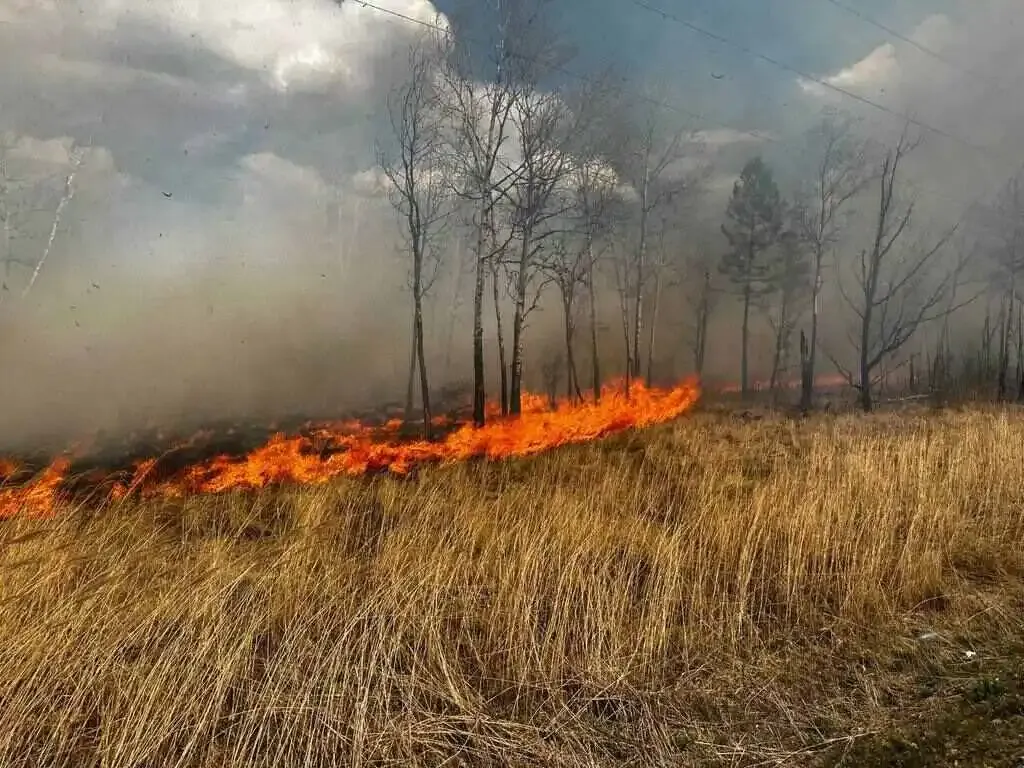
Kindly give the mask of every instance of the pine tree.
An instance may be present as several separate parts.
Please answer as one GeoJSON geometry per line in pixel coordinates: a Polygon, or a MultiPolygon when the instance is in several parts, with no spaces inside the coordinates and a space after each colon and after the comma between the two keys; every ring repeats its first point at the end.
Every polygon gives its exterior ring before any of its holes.
{"type": "Polygon", "coordinates": [[[733,192],[726,209],[726,221],[721,228],[730,248],[723,255],[719,269],[736,287],[743,304],[741,355],[741,394],[746,399],[749,386],[748,367],[750,309],[756,300],[772,290],[772,265],[762,255],[778,241],[783,225],[783,202],[771,169],[759,155],[747,162],[733,188],[733,192]]]}

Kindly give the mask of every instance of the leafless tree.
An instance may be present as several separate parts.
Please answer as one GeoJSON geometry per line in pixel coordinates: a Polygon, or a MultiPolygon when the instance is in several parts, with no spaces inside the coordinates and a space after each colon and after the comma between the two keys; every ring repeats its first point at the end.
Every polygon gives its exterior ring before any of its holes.
{"type": "Polygon", "coordinates": [[[378,149],[379,163],[389,181],[389,197],[402,222],[408,253],[411,260],[410,273],[413,302],[412,325],[412,347],[405,407],[406,421],[411,421],[415,372],[418,367],[424,436],[430,439],[432,418],[424,339],[423,303],[437,276],[440,253],[437,242],[450,211],[444,164],[443,142],[444,138],[442,105],[436,83],[438,52],[435,38],[424,36],[411,45],[408,58],[409,72],[406,82],[389,95],[387,105],[395,146],[393,151],[378,149]]]}
{"type": "Polygon", "coordinates": [[[925,325],[955,311],[971,300],[951,301],[966,267],[966,258],[960,253],[951,266],[940,269],[940,257],[958,228],[956,223],[929,245],[904,245],[915,206],[913,201],[900,206],[896,193],[900,178],[899,172],[904,159],[921,141],[910,138],[907,128],[881,162],[878,175],[878,197],[873,239],[869,248],[862,250],[855,268],[855,290],[849,290],[841,278],[838,285],[844,301],[858,319],[858,335],[849,339],[857,351],[858,363],[856,371],[846,369],[830,354],[836,368],[859,393],[859,401],[863,410],[870,411],[874,406],[873,389],[889,371],[888,365],[909,340],[925,325]]]}
{"type": "Polygon", "coordinates": [[[564,221],[557,231],[553,244],[542,257],[541,266],[558,290],[563,311],[567,396],[582,399],[582,387],[576,362],[575,335],[577,324],[578,300],[582,292],[586,290],[588,320],[590,332],[591,387],[595,403],[600,400],[601,379],[597,329],[597,305],[594,281],[598,263],[606,249],[614,218],[612,213],[616,175],[604,162],[594,144],[583,144],[574,155],[571,167],[565,178],[564,221]]]}
{"type": "Polygon", "coordinates": [[[695,181],[693,173],[680,173],[677,165],[685,156],[687,131],[678,128],[666,137],[663,128],[664,119],[655,105],[648,105],[640,111],[642,115],[638,123],[624,126],[626,134],[621,140],[624,150],[618,162],[621,174],[635,192],[636,238],[635,248],[623,250],[615,272],[623,318],[626,371],[625,387],[628,395],[631,380],[641,376],[641,340],[644,328],[644,305],[650,285],[652,268],[649,251],[653,223],[657,222],[656,213],[692,187],[695,181]]]}
{"type": "Polygon", "coordinates": [[[648,273],[653,284],[647,298],[650,305],[646,353],[645,382],[648,387],[653,386],[657,335],[662,296],[669,278],[666,272],[671,262],[668,239],[677,212],[666,208],[659,211],[659,223],[655,230],[653,257],[649,259],[648,273]]]}
{"type": "Polygon", "coordinates": [[[796,203],[798,232],[810,248],[812,263],[811,288],[811,317],[809,334],[801,333],[801,409],[810,410],[813,399],[820,313],[820,299],[827,259],[839,241],[852,208],[851,202],[870,184],[873,172],[868,156],[869,144],[855,135],[855,123],[852,118],[829,112],[809,133],[810,144],[818,152],[814,178],[809,190],[804,191],[796,203]]]}
{"type": "MultiPolygon", "coordinates": [[[[1024,169],[1020,169],[1010,178],[992,203],[975,209],[972,222],[975,226],[978,250],[987,255],[992,268],[988,279],[998,298],[1000,308],[998,329],[992,328],[998,335],[996,370],[997,397],[1001,400],[1006,399],[1009,391],[1008,378],[1013,348],[1014,318],[1021,319],[1024,297],[1020,296],[1024,275],[1024,169]]],[[[1024,382],[1019,386],[1018,397],[1024,397],[1024,382]]],[[[1018,338],[1016,346],[1021,347],[1022,340],[1018,338]]]]}
{"type": "Polygon", "coordinates": [[[521,410],[524,334],[527,315],[536,302],[530,303],[530,295],[538,296],[544,281],[542,254],[552,239],[563,232],[565,215],[571,204],[564,183],[572,168],[567,138],[578,126],[578,121],[558,93],[533,90],[523,95],[514,117],[518,131],[521,163],[515,180],[510,189],[513,227],[517,235],[518,253],[512,271],[514,282],[513,348],[510,399],[510,412],[517,415],[521,410]]]}
{"type": "Polygon", "coordinates": [[[764,309],[774,337],[774,345],[769,386],[770,391],[775,393],[781,376],[789,370],[789,356],[791,351],[793,331],[806,309],[802,302],[806,294],[813,290],[810,278],[811,264],[807,258],[806,245],[795,230],[790,228],[783,231],[779,238],[777,253],[773,262],[774,271],[769,280],[772,290],[765,298],[764,309]]]}
{"type": "Polygon", "coordinates": [[[711,318],[721,292],[714,282],[715,268],[715,259],[707,248],[699,247],[695,254],[687,260],[683,292],[683,297],[688,306],[689,320],[687,324],[688,338],[694,372],[699,377],[703,377],[711,318]]]}
{"type": "Polygon", "coordinates": [[[580,292],[586,285],[588,261],[589,256],[586,246],[579,243],[570,230],[559,234],[542,263],[541,267],[558,290],[563,318],[564,346],[566,373],[566,396],[570,399],[583,399],[575,356],[575,341],[578,308],[577,301],[580,292]]]}
{"type": "Polygon", "coordinates": [[[513,174],[502,174],[499,162],[508,142],[512,112],[520,94],[517,64],[521,59],[516,32],[522,15],[517,13],[515,0],[507,0],[499,6],[499,25],[494,45],[490,47],[485,69],[482,73],[474,66],[475,52],[470,51],[470,41],[459,36],[452,40],[441,71],[446,113],[450,126],[450,154],[452,161],[454,192],[472,207],[471,222],[474,242],[473,337],[473,420],[478,427],[484,425],[486,398],[483,335],[483,302],[486,279],[493,267],[492,261],[503,249],[504,244],[496,242],[494,210],[513,174]]]}
{"type": "Polygon", "coordinates": [[[597,292],[596,278],[599,262],[608,248],[617,219],[613,212],[620,200],[616,192],[616,178],[613,172],[603,161],[599,153],[589,153],[576,169],[573,196],[575,218],[583,240],[582,248],[587,296],[588,323],[590,335],[591,387],[595,404],[600,401],[602,383],[598,337],[597,292]]]}

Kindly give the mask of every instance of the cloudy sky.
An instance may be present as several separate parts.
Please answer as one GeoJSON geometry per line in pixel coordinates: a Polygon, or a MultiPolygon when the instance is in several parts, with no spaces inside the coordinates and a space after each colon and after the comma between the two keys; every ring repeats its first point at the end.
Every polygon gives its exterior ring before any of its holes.
{"type": "MultiPolygon", "coordinates": [[[[394,224],[371,195],[374,143],[386,92],[401,75],[402,53],[419,26],[350,0],[0,0],[0,126],[8,176],[39,181],[46,194],[12,214],[15,257],[31,261],[44,252],[56,202],[70,168],[77,167],[74,197],[67,206],[46,264],[30,296],[19,299],[26,276],[15,267],[5,297],[0,352],[7,358],[0,381],[9,402],[69,414],[83,410],[68,404],[90,392],[103,392],[102,419],[121,414],[146,391],[164,386],[164,402],[184,409],[200,393],[219,408],[226,398],[242,409],[283,392],[300,392],[293,406],[373,395],[404,366],[405,352],[385,352],[405,328],[404,315],[380,311],[401,301],[392,274],[377,267],[395,260],[394,224]],[[110,369],[127,372],[111,383],[110,369]]],[[[585,75],[609,63],[638,87],[657,83],[680,123],[702,128],[732,159],[719,170],[723,189],[746,153],[763,150],[781,165],[801,158],[800,134],[827,103],[864,115],[874,131],[893,130],[907,113],[929,126],[927,151],[913,171],[916,188],[945,217],[997,182],[1024,157],[1024,21],[1017,0],[845,0],[861,17],[825,0],[555,0],[556,21],[579,53],[571,68],[585,75]],[[849,91],[841,95],[796,72],[849,91]]],[[[455,0],[376,0],[375,4],[422,22],[455,10],[455,0]]]]}

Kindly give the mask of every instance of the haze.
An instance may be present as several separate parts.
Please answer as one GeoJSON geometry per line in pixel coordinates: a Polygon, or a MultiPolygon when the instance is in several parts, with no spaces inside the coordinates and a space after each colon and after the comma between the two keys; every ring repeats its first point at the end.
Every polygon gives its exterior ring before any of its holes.
{"type": "MultiPolygon", "coordinates": [[[[7,259],[0,323],[0,443],[18,447],[45,438],[207,418],[267,418],[298,411],[321,415],[403,398],[409,353],[410,303],[398,221],[376,182],[375,139],[386,130],[385,96],[402,81],[409,41],[454,4],[419,0],[378,0],[376,9],[350,0],[191,0],[0,0],[0,108],[7,259]],[[76,173],[49,252],[48,238],[71,171],[76,173]],[[26,296],[32,272],[45,252],[46,259],[26,296]]],[[[743,163],[759,152],[773,165],[784,192],[808,173],[801,137],[829,104],[862,118],[864,133],[890,143],[909,114],[927,140],[907,165],[908,187],[918,198],[915,237],[926,238],[1005,182],[1024,156],[1024,29],[1017,0],[916,0],[856,2],[860,17],[827,0],[730,0],[654,5],[679,14],[673,21],[627,0],[567,0],[556,4],[558,20],[578,54],[569,68],[585,75],[611,64],[640,90],[658,92],[664,126],[700,130],[700,159],[712,169],[672,239],[674,249],[725,250],[719,229],[728,195],[743,163]],[[732,42],[728,45],[691,29],[688,22],[732,42]],[[840,94],[798,72],[841,88],[840,94]]],[[[428,302],[428,352],[435,385],[471,379],[468,278],[458,285],[448,269],[428,302]]],[[[692,368],[684,336],[686,284],[666,297],[658,368],[663,379],[681,376],[692,368]]],[[[562,342],[556,301],[530,317],[526,381],[539,388],[545,355],[562,342]]],[[[736,379],[736,307],[728,299],[713,324],[705,374],[736,379]]],[[[613,295],[601,300],[610,375],[621,355],[613,295]]],[[[848,318],[832,315],[824,325],[825,344],[842,345],[848,318]]],[[[843,248],[859,251],[867,228],[859,226],[843,248]]],[[[752,364],[762,375],[769,359],[758,352],[752,364]]],[[[486,309],[488,341],[493,337],[492,310],[486,309]]]]}

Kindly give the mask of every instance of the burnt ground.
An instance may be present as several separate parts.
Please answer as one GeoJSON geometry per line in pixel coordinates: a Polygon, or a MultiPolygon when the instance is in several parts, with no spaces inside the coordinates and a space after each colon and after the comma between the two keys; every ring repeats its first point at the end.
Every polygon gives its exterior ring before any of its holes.
{"type": "MultiPolygon", "coordinates": [[[[306,437],[309,441],[308,451],[324,458],[346,449],[317,433],[327,425],[354,420],[370,428],[378,427],[380,440],[413,440],[422,438],[416,421],[396,429],[385,429],[385,422],[403,417],[404,408],[399,404],[387,404],[375,409],[327,415],[290,414],[269,422],[216,421],[173,426],[158,426],[125,434],[99,433],[90,438],[87,448],[69,449],[68,444],[55,439],[32,451],[0,451],[0,456],[15,463],[19,467],[14,473],[0,471],[0,484],[10,487],[29,483],[58,456],[68,456],[71,463],[61,488],[63,495],[72,500],[82,500],[109,490],[116,482],[129,483],[139,462],[153,459],[157,461],[147,474],[147,481],[158,483],[178,476],[190,467],[218,457],[238,459],[265,445],[274,435],[282,433],[289,437],[306,437]]],[[[434,439],[440,439],[464,422],[467,415],[465,407],[451,407],[437,412],[447,421],[434,427],[434,439]]]]}

